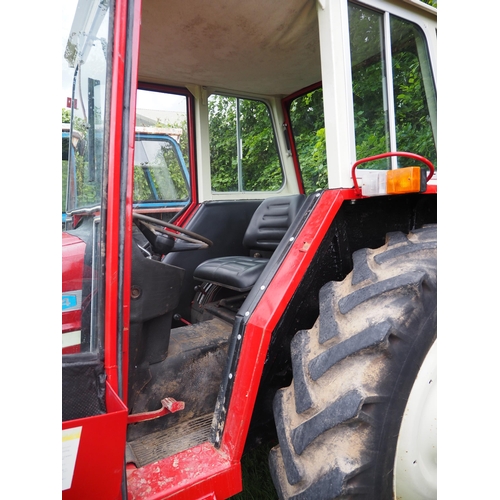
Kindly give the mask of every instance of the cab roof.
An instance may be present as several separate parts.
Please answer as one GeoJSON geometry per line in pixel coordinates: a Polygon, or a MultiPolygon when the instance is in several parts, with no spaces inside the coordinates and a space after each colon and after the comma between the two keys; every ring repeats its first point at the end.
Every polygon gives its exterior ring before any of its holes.
{"type": "Polygon", "coordinates": [[[139,80],[145,82],[178,85],[194,84],[223,89],[263,94],[289,94],[321,80],[319,37],[315,0],[247,0],[243,1],[227,0],[218,1],[196,0],[143,0],[139,68],[139,80]]]}

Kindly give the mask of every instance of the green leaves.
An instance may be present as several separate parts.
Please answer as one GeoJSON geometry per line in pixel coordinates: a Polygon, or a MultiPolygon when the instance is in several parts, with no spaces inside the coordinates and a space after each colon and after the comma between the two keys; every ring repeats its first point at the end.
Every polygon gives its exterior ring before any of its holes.
{"type": "Polygon", "coordinates": [[[246,191],[276,191],[283,185],[283,174],[275,140],[274,131],[268,108],[264,102],[255,100],[230,97],[218,95],[212,95],[209,99],[209,122],[212,190],[219,192],[246,191]],[[240,144],[241,151],[238,148],[238,137],[240,144]]]}
{"type": "Polygon", "coordinates": [[[71,115],[70,109],[62,108],[62,123],[70,123],[71,115]]]}
{"type": "Polygon", "coordinates": [[[307,194],[326,188],[328,184],[326,154],[326,139],[324,122],[323,95],[322,89],[320,88],[294,99],[290,107],[290,114],[296,149],[298,154],[304,189],[307,194]]]}

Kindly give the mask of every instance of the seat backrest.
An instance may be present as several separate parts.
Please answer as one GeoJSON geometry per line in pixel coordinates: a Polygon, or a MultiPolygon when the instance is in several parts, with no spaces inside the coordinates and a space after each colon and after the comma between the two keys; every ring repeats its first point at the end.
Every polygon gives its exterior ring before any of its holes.
{"type": "Polygon", "coordinates": [[[243,244],[250,251],[250,255],[256,257],[267,257],[275,250],[298,213],[305,200],[305,195],[298,194],[288,196],[268,198],[263,201],[256,210],[244,235],[243,244]]]}

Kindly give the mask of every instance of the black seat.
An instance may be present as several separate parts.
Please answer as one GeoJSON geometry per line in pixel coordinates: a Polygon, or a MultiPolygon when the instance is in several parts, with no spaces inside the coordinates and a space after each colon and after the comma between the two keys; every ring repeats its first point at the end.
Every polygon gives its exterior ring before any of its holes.
{"type": "Polygon", "coordinates": [[[194,279],[216,284],[224,287],[242,292],[250,290],[255,283],[292,222],[297,215],[305,199],[305,195],[292,195],[288,196],[268,198],[259,205],[252,218],[244,236],[243,244],[249,251],[249,256],[227,256],[211,259],[202,263],[194,270],[194,279]]]}

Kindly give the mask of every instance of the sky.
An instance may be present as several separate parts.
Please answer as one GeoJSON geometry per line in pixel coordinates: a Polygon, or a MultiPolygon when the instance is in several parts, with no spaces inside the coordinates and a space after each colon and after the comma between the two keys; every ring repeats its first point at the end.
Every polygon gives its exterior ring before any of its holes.
{"type": "Polygon", "coordinates": [[[74,72],[74,68],[70,68],[64,58],[64,54],[72,23],[72,21],[76,8],[77,0],[67,0],[62,2],[62,19],[61,40],[61,47],[60,58],[62,66],[62,82],[61,103],[61,107],[66,107],[66,98],[71,97],[72,81],[74,72]]]}

